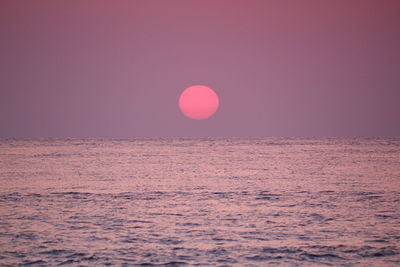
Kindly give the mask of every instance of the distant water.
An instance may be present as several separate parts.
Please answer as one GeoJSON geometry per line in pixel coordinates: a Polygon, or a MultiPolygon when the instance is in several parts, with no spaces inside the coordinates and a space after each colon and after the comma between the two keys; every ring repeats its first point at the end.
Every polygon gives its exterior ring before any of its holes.
{"type": "Polygon", "coordinates": [[[225,139],[67,140],[0,140],[0,266],[186,266],[400,266],[400,138],[320,138],[316,139],[260,138],[245,139],[231,138],[225,139]]]}

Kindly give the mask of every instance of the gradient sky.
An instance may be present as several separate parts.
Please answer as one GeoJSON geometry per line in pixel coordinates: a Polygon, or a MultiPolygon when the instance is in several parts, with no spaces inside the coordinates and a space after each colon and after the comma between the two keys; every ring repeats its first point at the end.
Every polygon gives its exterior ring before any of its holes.
{"type": "Polygon", "coordinates": [[[229,136],[355,136],[400,135],[400,1],[373,0],[277,1],[259,0],[139,1],[71,1],[30,1],[0,0],[0,138],[71,137],[108,137],[121,138],[144,137],[229,136]],[[214,117],[203,121],[189,120],[178,109],[178,97],[185,88],[197,84],[205,85],[214,89],[220,97],[220,108],[214,117]]]}

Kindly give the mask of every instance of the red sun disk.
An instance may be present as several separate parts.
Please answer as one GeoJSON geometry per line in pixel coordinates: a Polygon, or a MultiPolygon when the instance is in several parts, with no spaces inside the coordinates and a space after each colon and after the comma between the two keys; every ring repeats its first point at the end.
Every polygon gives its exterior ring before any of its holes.
{"type": "Polygon", "coordinates": [[[197,85],[186,88],[180,96],[179,101],[179,106],[183,114],[190,118],[199,120],[206,119],[214,115],[217,110],[219,106],[219,99],[216,93],[210,88],[205,86],[200,85],[197,85]]]}

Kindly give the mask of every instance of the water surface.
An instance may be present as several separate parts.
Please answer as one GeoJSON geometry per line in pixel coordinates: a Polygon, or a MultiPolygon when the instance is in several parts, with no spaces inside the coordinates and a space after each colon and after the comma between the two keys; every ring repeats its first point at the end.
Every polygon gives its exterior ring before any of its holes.
{"type": "Polygon", "coordinates": [[[9,266],[105,266],[270,266],[400,266],[400,138],[227,138],[203,139],[79,140],[0,140],[0,265],[9,266]]]}

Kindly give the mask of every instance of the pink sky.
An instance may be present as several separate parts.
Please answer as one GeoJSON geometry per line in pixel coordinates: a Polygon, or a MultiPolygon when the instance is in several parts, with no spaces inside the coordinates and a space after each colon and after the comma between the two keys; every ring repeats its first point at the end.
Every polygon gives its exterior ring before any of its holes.
{"type": "Polygon", "coordinates": [[[0,137],[112,137],[119,138],[142,137],[207,136],[309,136],[400,135],[400,0],[363,1],[341,0],[286,1],[282,0],[216,1],[26,1],[2,0],[0,6],[0,137]],[[189,120],[178,109],[178,97],[184,88],[201,83],[212,88],[219,94],[220,106],[215,116],[203,121],[189,120]]]}

